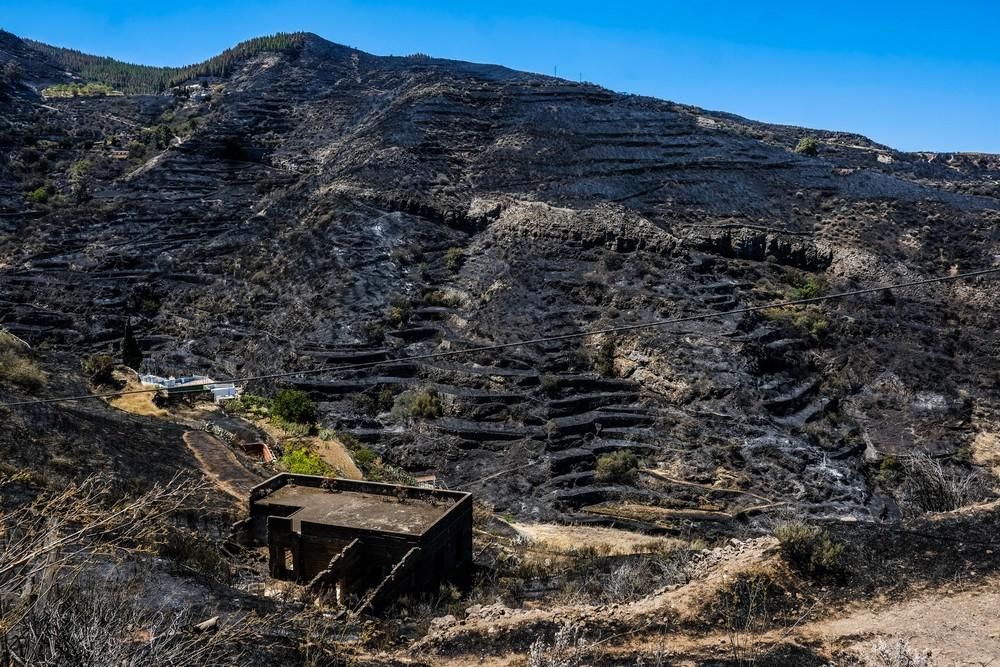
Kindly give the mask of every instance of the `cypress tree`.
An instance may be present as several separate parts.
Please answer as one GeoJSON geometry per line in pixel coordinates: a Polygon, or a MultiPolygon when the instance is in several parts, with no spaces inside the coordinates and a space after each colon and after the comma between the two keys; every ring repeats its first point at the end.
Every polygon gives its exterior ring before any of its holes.
{"type": "Polygon", "coordinates": [[[130,319],[126,324],[124,337],[121,345],[122,363],[126,366],[138,372],[144,357],[132,330],[130,319]]]}

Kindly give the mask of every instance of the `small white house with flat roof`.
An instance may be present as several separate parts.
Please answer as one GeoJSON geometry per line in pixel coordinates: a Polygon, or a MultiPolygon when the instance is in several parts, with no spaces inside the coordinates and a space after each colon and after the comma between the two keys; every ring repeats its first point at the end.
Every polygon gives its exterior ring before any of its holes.
{"type": "Polygon", "coordinates": [[[240,393],[233,382],[217,382],[206,376],[195,375],[176,378],[172,376],[166,378],[154,375],[141,375],[140,379],[143,385],[162,389],[167,393],[168,397],[200,392],[206,392],[212,395],[213,401],[217,403],[237,398],[240,393]]]}

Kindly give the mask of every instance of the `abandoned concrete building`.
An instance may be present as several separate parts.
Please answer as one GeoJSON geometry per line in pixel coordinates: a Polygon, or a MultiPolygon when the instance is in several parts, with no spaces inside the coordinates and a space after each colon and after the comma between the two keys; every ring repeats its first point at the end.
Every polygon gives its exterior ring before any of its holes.
{"type": "Polygon", "coordinates": [[[249,500],[250,515],[245,525],[252,543],[268,546],[271,577],[304,583],[343,606],[362,612],[377,612],[402,593],[436,592],[443,582],[466,583],[472,567],[472,499],[469,493],[284,473],[253,487],[249,500]]]}

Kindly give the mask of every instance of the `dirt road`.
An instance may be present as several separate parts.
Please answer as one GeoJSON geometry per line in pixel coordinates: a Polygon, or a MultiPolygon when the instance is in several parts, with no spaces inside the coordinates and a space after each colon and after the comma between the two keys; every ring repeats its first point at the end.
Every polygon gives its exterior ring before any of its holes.
{"type": "Polygon", "coordinates": [[[245,503],[251,488],[262,481],[259,477],[242,465],[230,449],[217,438],[203,431],[187,431],[182,438],[194,455],[203,471],[211,479],[224,491],[240,501],[245,503]]]}

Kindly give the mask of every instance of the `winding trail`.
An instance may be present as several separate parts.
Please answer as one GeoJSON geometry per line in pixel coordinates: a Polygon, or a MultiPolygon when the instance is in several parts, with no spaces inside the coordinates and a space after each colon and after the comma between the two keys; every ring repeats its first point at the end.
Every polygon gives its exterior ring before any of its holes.
{"type": "Polygon", "coordinates": [[[857,645],[874,635],[906,639],[915,649],[931,651],[937,665],[1000,665],[1000,578],[992,577],[979,582],[974,589],[957,592],[946,590],[932,590],[897,603],[874,609],[860,609],[848,615],[805,625],[799,634],[806,638],[841,645],[857,645]]]}

